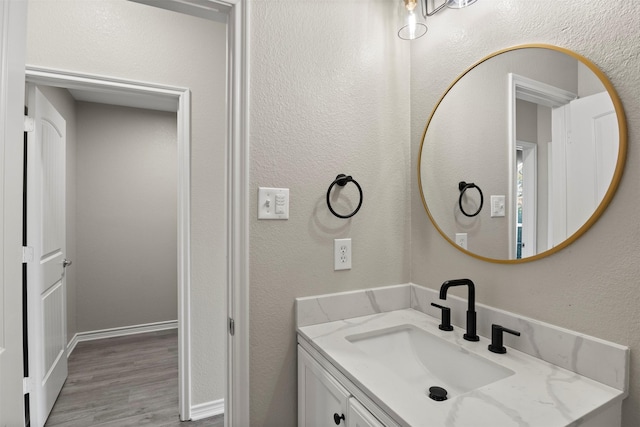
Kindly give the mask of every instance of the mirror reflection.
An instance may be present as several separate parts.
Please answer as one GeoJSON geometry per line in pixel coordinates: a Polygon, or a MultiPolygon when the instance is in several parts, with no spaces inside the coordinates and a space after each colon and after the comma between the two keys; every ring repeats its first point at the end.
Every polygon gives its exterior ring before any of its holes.
{"type": "Polygon", "coordinates": [[[587,60],[572,52],[550,46],[522,46],[500,52],[478,63],[459,78],[442,97],[428,122],[423,139],[418,167],[420,188],[429,217],[444,237],[473,255],[492,261],[518,261],[539,258],[565,246],[585,231],[603,211],[611,198],[620,178],[626,150],[626,131],[623,112],[616,94],[604,75],[587,60]],[[459,182],[472,183],[482,191],[460,191],[459,182]],[[469,216],[464,213],[479,211],[477,215],[469,216]]]}

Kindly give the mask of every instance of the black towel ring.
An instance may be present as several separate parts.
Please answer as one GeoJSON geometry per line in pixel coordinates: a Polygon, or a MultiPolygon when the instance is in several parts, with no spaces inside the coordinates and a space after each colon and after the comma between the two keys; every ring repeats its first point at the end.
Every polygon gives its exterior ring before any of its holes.
{"type": "Polygon", "coordinates": [[[473,183],[467,183],[462,180],[459,184],[459,189],[460,193],[459,200],[459,207],[461,211],[465,216],[469,217],[473,217],[477,216],[480,212],[483,206],[483,194],[481,190],[478,186],[473,183]],[[462,205],[462,199],[465,191],[470,188],[476,188],[480,195],[480,205],[476,212],[472,214],[467,213],[464,209],[462,205]]]}
{"type": "Polygon", "coordinates": [[[360,186],[357,181],[352,178],[352,176],[348,176],[343,174],[339,174],[329,187],[327,192],[326,199],[328,207],[332,214],[339,218],[346,219],[353,217],[359,210],[361,208],[363,200],[363,192],[360,186]],[[343,187],[349,182],[353,182],[357,188],[359,192],[360,197],[358,205],[354,211],[347,215],[342,215],[337,213],[332,207],[330,200],[330,194],[333,188],[336,184],[343,187]]]}

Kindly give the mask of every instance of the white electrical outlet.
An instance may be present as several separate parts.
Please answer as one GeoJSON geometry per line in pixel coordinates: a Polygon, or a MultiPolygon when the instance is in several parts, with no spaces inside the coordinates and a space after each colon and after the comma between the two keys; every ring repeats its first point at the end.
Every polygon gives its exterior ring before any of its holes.
{"type": "Polygon", "coordinates": [[[455,237],[455,241],[457,245],[461,246],[463,249],[467,249],[467,233],[456,233],[455,237]]]}
{"type": "Polygon", "coordinates": [[[351,269],[352,265],[352,253],[351,238],[346,238],[344,239],[334,239],[334,270],[346,270],[351,269]]]}

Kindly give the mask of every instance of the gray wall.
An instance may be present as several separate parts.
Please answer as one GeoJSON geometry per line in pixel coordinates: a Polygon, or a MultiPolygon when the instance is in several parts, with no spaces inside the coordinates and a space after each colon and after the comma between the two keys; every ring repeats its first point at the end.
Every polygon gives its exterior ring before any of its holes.
{"type": "Polygon", "coordinates": [[[76,333],[177,319],[176,253],[176,114],[82,102],[77,103],[66,89],[40,86],[44,94],[65,119],[67,128],[66,171],[66,229],[67,258],[74,262],[66,271],[67,301],[67,340],[71,340],[76,333]]]}
{"type": "Polygon", "coordinates": [[[172,113],[83,102],[77,102],[77,255],[76,259],[77,283],[77,327],[80,332],[143,324],[177,319],[177,173],[176,114],[172,113]]]}
{"type": "Polygon", "coordinates": [[[516,102],[516,139],[518,140],[537,143],[538,139],[537,112],[537,104],[517,99],[516,102]]]}
{"type": "Polygon", "coordinates": [[[192,376],[192,405],[210,402],[224,397],[225,348],[220,343],[226,338],[226,255],[226,212],[223,204],[225,173],[225,87],[226,25],[123,0],[80,0],[54,1],[32,0],[29,4],[28,17],[27,64],[189,88],[192,92],[191,215],[192,294],[191,298],[192,376]]]}
{"type": "Polygon", "coordinates": [[[76,228],[76,148],[77,144],[76,127],[76,103],[70,93],[65,89],[42,86],[38,86],[45,96],[65,119],[66,123],[66,247],[66,258],[75,263],[65,270],[65,275],[67,291],[67,340],[70,341],[78,331],[76,319],[77,261],[76,228]]]}
{"type": "Polygon", "coordinates": [[[602,92],[602,84],[600,81],[590,69],[585,65],[579,62],[578,71],[578,91],[577,93],[579,97],[584,97],[602,92]]]}
{"type": "MultiPolygon", "coordinates": [[[[617,0],[612,2],[539,0],[531,1],[494,0],[478,2],[464,11],[446,11],[430,20],[429,39],[412,44],[411,141],[413,159],[417,156],[422,132],[431,110],[449,83],[450,76],[458,75],[471,64],[490,53],[503,48],[524,43],[550,43],[571,49],[591,59],[610,79],[621,97],[629,127],[629,151],[624,174],[618,191],[605,213],[585,235],[559,253],[535,262],[515,265],[491,264],[465,255],[444,241],[426,217],[420,198],[412,198],[412,251],[411,278],[413,282],[436,289],[448,278],[469,277],[475,281],[480,302],[631,347],[631,382],[630,395],[623,405],[623,422],[625,427],[640,426],[640,339],[637,326],[640,321],[640,258],[635,248],[640,235],[637,212],[640,208],[638,185],[640,178],[640,134],[640,90],[638,30],[640,26],[640,3],[617,0]],[[445,53],[446,60],[435,60],[445,53]]],[[[412,192],[416,194],[418,185],[414,182],[412,192]]]]}

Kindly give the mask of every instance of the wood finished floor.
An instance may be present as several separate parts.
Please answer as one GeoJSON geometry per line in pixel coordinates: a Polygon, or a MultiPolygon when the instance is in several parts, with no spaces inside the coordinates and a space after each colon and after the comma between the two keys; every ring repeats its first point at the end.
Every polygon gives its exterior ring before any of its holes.
{"type": "Polygon", "coordinates": [[[90,426],[139,426],[224,427],[223,415],[194,422],[180,422],[178,412],[178,342],[176,329],[79,343],[68,359],[69,375],[46,423],[46,427],[59,426],[71,427],[90,426]]]}

